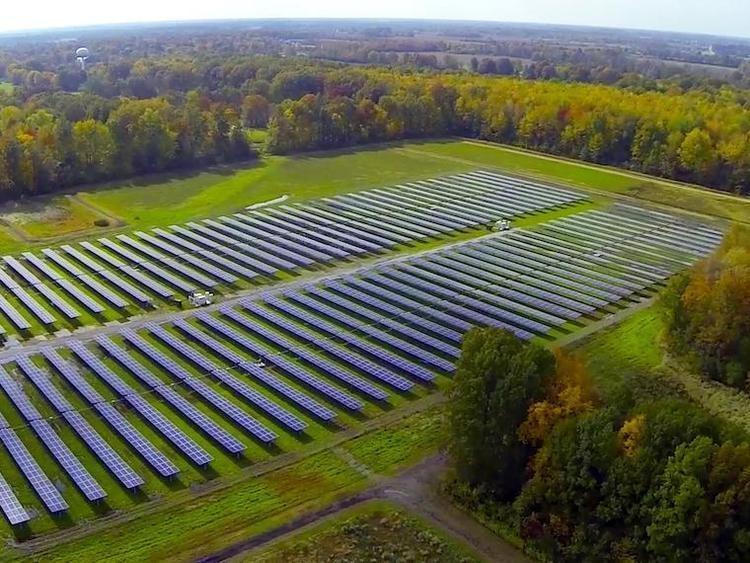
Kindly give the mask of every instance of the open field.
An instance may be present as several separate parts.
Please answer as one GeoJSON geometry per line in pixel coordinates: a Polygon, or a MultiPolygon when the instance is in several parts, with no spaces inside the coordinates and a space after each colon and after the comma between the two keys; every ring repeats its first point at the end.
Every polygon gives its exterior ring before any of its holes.
{"type": "Polygon", "coordinates": [[[465,546],[457,544],[438,530],[394,504],[386,501],[372,501],[344,511],[330,520],[263,551],[233,558],[232,562],[249,561],[276,563],[300,561],[315,562],[331,561],[332,557],[338,560],[356,561],[389,560],[426,560],[442,563],[479,561],[465,546]]]}

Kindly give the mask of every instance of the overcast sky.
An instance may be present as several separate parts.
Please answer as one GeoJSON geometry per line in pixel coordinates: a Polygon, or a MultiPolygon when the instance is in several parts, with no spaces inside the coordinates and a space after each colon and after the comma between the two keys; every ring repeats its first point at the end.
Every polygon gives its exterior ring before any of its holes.
{"type": "Polygon", "coordinates": [[[235,18],[302,17],[432,18],[555,23],[682,31],[750,37],[750,0],[370,0],[262,0],[30,0],[5,0],[0,3],[0,31],[113,23],[235,18]]]}

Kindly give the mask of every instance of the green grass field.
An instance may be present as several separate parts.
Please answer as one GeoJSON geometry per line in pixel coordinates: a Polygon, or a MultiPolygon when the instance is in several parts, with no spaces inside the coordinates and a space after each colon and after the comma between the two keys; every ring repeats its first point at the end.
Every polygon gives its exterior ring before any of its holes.
{"type": "MultiPolygon", "coordinates": [[[[607,194],[626,196],[726,219],[750,222],[750,200],[608,168],[565,160],[495,145],[468,141],[447,140],[404,143],[282,157],[270,156],[245,166],[216,168],[179,174],[144,177],[80,189],[77,196],[105,214],[120,218],[127,224],[122,230],[160,226],[239,211],[246,206],[287,195],[292,202],[352,191],[487,167],[510,173],[520,174],[594,191],[606,200],[607,194]]],[[[18,250],[23,245],[10,233],[0,232],[0,252],[18,250]]],[[[69,239],[95,236],[96,228],[92,225],[89,231],[72,230],[69,239]]],[[[45,225],[27,224],[24,228],[31,232],[45,232],[45,225]]],[[[56,196],[40,202],[53,206],[61,200],[56,196]]],[[[87,223],[72,217],[71,226],[87,223]]]]}
{"type": "Polygon", "coordinates": [[[346,510],[336,516],[265,550],[243,554],[230,560],[234,562],[247,561],[277,563],[298,561],[323,562],[334,560],[350,560],[355,557],[357,561],[399,560],[406,561],[428,560],[440,563],[479,561],[466,546],[458,544],[440,531],[394,504],[386,501],[371,501],[346,510]]]}

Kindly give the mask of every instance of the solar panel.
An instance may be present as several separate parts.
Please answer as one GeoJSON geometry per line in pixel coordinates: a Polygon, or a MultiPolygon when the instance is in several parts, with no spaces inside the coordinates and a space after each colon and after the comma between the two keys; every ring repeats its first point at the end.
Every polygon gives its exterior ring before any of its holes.
{"type": "Polygon", "coordinates": [[[7,256],[3,256],[3,261],[9,266],[30,285],[36,285],[42,283],[40,279],[23,265],[21,262],[14,257],[6,255],[7,256]]]}
{"type": "Polygon", "coordinates": [[[336,220],[331,219],[321,214],[314,213],[313,207],[303,207],[283,206],[279,209],[287,213],[291,220],[305,221],[299,223],[304,226],[317,226],[321,225],[327,228],[347,235],[355,244],[360,243],[366,243],[373,245],[377,248],[388,248],[393,246],[397,243],[390,238],[358,229],[354,223],[344,218],[336,220]]]}
{"type": "Polygon", "coordinates": [[[137,241],[126,235],[117,235],[117,239],[127,244],[142,253],[148,256],[153,260],[174,270],[183,276],[196,282],[204,287],[214,287],[219,284],[216,280],[200,273],[193,269],[138,241],[137,241]]]}
{"type": "Polygon", "coordinates": [[[70,294],[70,295],[76,299],[90,311],[94,313],[101,313],[106,310],[103,306],[81,290],[67,279],[59,279],[56,283],[70,294]]]}
{"type": "Polygon", "coordinates": [[[21,330],[27,330],[31,328],[31,324],[0,294],[0,308],[17,328],[21,330]]]}
{"type": "Polygon", "coordinates": [[[189,293],[198,289],[195,285],[186,281],[179,277],[174,275],[123,247],[106,239],[99,239],[99,242],[111,250],[124,257],[134,263],[140,268],[144,269],[177,288],[189,293]]]}
{"type": "Polygon", "coordinates": [[[84,241],[80,243],[85,249],[106,262],[106,263],[115,268],[120,269],[126,265],[126,263],[100,248],[87,241],[84,241]]]}
{"type": "MultiPolygon", "coordinates": [[[[280,354],[262,344],[251,341],[235,330],[212,316],[204,313],[197,313],[196,316],[201,322],[232,340],[250,352],[263,358],[289,375],[330,399],[351,410],[360,410],[363,406],[362,402],[349,394],[340,390],[306,371],[280,354]]],[[[321,411],[321,414],[328,414],[321,411]]]]}
{"type": "Polygon", "coordinates": [[[0,385],[27,422],[29,422],[34,431],[60,465],[88,500],[93,501],[105,498],[106,494],[98,483],[83,466],[57,434],[30,401],[23,390],[10,376],[4,368],[0,367],[0,385]]]}
{"type": "Polygon", "coordinates": [[[175,294],[173,290],[162,284],[140,271],[130,266],[125,265],[119,270],[153,292],[166,299],[172,298],[175,294]]]}
{"type": "Polygon", "coordinates": [[[138,361],[107,337],[100,334],[95,341],[111,356],[127,369],[137,378],[152,389],[178,412],[231,454],[238,454],[246,449],[245,445],[221,427],[172,388],[155,376],[138,361]]]}
{"type": "Polygon", "coordinates": [[[21,504],[10,486],[2,475],[0,475],[0,507],[11,525],[17,525],[29,521],[30,517],[21,504]]]}
{"type": "MultiPolygon", "coordinates": [[[[387,317],[368,308],[357,304],[337,294],[316,288],[308,288],[308,293],[314,295],[347,311],[385,327],[423,345],[455,358],[461,356],[459,348],[401,323],[396,319],[387,317]]],[[[353,328],[358,324],[354,319],[354,324],[349,325],[353,328]]]]}
{"type": "Polygon", "coordinates": [[[65,512],[70,507],[41,468],[14,431],[8,428],[0,428],[0,438],[8,452],[49,511],[53,513],[65,512]]]}
{"type": "MultiPolygon", "coordinates": [[[[330,289],[361,302],[388,315],[399,318],[417,326],[421,329],[431,332],[452,342],[460,344],[463,337],[462,333],[446,326],[443,324],[434,322],[409,311],[391,304],[348,285],[345,285],[339,282],[326,282],[325,286],[330,289]]],[[[357,286],[357,280],[352,277],[345,278],[347,283],[357,286]]]]}
{"type": "Polygon", "coordinates": [[[356,336],[346,331],[342,331],[340,327],[309,313],[305,310],[273,296],[266,296],[265,301],[277,309],[294,317],[311,326],[343,341],[369,354],[373,357],[424,381],[431,382],[435,377],[431,372],[421,365],[389,351],[380,346],[356,336]]]}
{"type": "Polygon", "coordinates": [[[371,376],[401,391],[406,391],[414,387],[412,382],[390,371],[360,355],[330,341],[266,309],[251,301],[244,301],[242,304],[244,308],[265,320],[319,348],[366,374],[371,376]]]}
{"type": "Polygon", "coordinates": [[[53,250],[48,248],[46,248],[41,251],[46,257],[54,262],[74,277],[78,277],[84,274],[84,271],[79,268],[53,250]]]}
{"type": "Polygon", "coordinates": [[[303,236],[295,232],[287,226],[277,227],[268,217],[255,215],[251,216],[238,213],[233,215],[241,221],[227,218],[226,222],[240,228],[246,229],[252,234],[263,233],[265,239],[300,253],[304,254],[317,261],[325,262],[338,258],[346,258],[350,253],[330,244],[322,242],[310,236],[303,236]],[[252,228],[254,224],[259,228],[252,228]]]}
{"type": "MultiPolygon", "coordinates": [[[[454,330],[439,323],[426,319],[380,299],[337,281],[324,282],[325,287],[332,289],[341,294],[365,304],[370,307],[378,310],[393,317],[398,317],[401,319],[417,326],[422,330],[426,330],[442,337],[454,343],[460,343],[463,337],[462,333],[454,330]]],[[[350,284],[357,285],[356,279],[350,276],[344,279],[350,284]]]]}
{"type": "Polygon", "coordinates": [[[90,501],[95,501],[106,498],[107,494],[55,432],[46,420],[34,420],[29,423],[39,438],[82,493],[90,501]]]}
{"type": "Polygon", "coordinates": [[[338,199],[331,198],[322,200],[336,210],[336,212],[363,222],[370,223],[376,223],[389,229],[394,230],[398,233],[408,237],[412,240],[419,240],[437,236],[442,232],[431,228],[424,228],[411,222],[392,215],[381,210],[377,211],[370,209],[358,204],[356,205],[350,204],[338,199]]]}
{"type": "Polygon", "coordinates": [[[455,230],[459,230],[476,225],[475,221],[466,219],[451,213],[447,213],[434,206],[423,206],[414,200],[396,201],[389,193],[382,193],[377,190],[368,190],[367,192],[350,194],[346,197],[370,203],[375,207],[384,208],[388,213],[395,212],[409,217],[418,224],[424,225],[431,228],[455,230]]]}
{"type": "MultiPolygon", "coordinates": [[[[474,300],[470,297],[456,294],[450,294],[451,299],[456,299],[459,303],[444,301],[439,305],[454,315],[462,317],[479,326],[490,326],[503,328],[516,334],[520,338],[529,339],[533,336],[527,331],[511,324],[494,316],[490,316],[479,311],[486,311],[492,307],[487,304],[474,300]],[[466,304],[471,304],[473,308],[468,308],[466,304]]],[[[423,288],[427,291],[426,283],[408,272],[393,270],[387,270],[382,273],[418,288],[423,288]]],[[[495,315],[506,315],[499,310],[493,311],[495,315]]],[[[430,287],[429,290],[434,292],[434,288],[430,287]]]]}
{"type": "Polygon", "coordinates": [[[313,259],[304,254],[280,246],[274,241],[273,243],[259,238],[254,237],[234,226],[230,226],[232,220],[222,217],[223,222],[211,220],[204,220],[205,223],[215,229],[226,233],[237,240],[249,243],[253,246],[263,250],[267,255],[275,257],[277,263],[280,257],[293,264],[300,266],[309,266],[315,263],[317,259],[313,259]]]}
{"type": "Polygon", "coordinates": [[[179,469],[161,452],[125,419],[123,415],[104,399],[78,372],[71,363],[63,359],[58,352],[50,348],[42,348],[41,353],[48,360],[70,385],[74,387],[95,409],[126,442],[136,451],[163,477],[170,477],[179,473],[179,469]]]}
{"type": "MultiPolygon", "coordinates": [[[[255,406],[259,408],[288,428],[298,432],[306,429],[306,423],[266,398],[245,383],[218,366],[201,353],[156,325],[148,325],[153,334],[178,353],[208,374],[212,375],[216,379],[255,406]]],[[[213,345],[222,346],[215,341],[206,337],[203,343],[214,349],[213,345]]],[[[185,331],[190,327],[182,321],[177,321],[175,325],[185,331]]]]}
{"type": "Polygon", "coordinates": [[[422,313],[440,321],[440,325],[449,330],[455,330],[462,333],[471,329],[473,325],[458,317],[446,313],[440,309],[440,304],[435,302],[435,296],[388,278],[381,275],[368,272],[366,279],[353,280],[349,282],[356,287],[374,294],[381,298],[394,302],[407,309],[417,309],[422,313]]]}
{"type": "Polygon", "coordinates": [[[15,361],[36,387],[65,419],[84,442],[109,470],[125,487],[130,489],[142,486],[144,481],[119,455],[75,409],[52,383],[43,371],[31,362],[30,358],[23,356],[16,356],[15,361]]]}
{"type": "MultiPolygon", "coordinates": [[[[307,395],[293,388],[264,368],[246,360],[193,326],[183,321],[175,321],[174,325],[185,333],[208,347],[226,359],[234,366],[239,368],[299,406],[321,419],[326,420],[331,420],[335,417],[335,413],[307,395]]],[[[245,340],[241,335],[237,335],[240,339],[245,340]]],[[[222,323],[227,329],[231,329],[222,323]]]]}
{"type": "Polygon", "coordinates": [[[70,245],[63,245],[61,248],[68,254],[93,271],[97,273],[106,269],[103,266],[76,248],[70,245]]]}
{"type": "MultiPolygon", "coordinates": [[[[219,243],[202,235],[175,225],[170,226],[170,228],[181,235],[199,243],[225,256],[228,256],[250,267],[257,272],[271,276],[275,274],[278,270],[276,267],[219,243]]],[[[217,238],[225,242],[232,241],[228,237],[224,237],[221,233],[217,233],[217,238]]],[[[239,248],[244,250],[244,245],[237,245],[239,248]]]]}
{"type": "Polygon", "coordinates": [[[332,228],[323,224],[319,224],[276,208],[271,208],[266,211],[267,214],[259,214],[264,220],[283,228],[293,229],[308,236],[313,236],[324,242],[343,249],[353,254],[362,254],[380,250],[382,246],[348,234],[341,229],[332,228]]]}
{"type": "Polygon", "coordinates": [[[453,371],[454,365],[449,361],[425,351],[386,332],[374,327],[355,320],[339,311],[309,297],[292,291],[286,291],[284,296],[308,307],[327,317],[336,321],[352,329],[357,330],[386,344],[404,352],[420,361],[447,372],[453,371]]]}
{"type": "Polygon", "coordinates": [[[25,259],[50,279],[53,281],[57,281],[64,277],[61,274],[51,267],[44,261],[35,255],[29,252],[23,252],[22,254],[25,259]]]}
{"type": "Polygon", "coordinates": [[[148,243],[177,257],[191,265],[210,274],[227,283],[231,284],[237,282],[238,278],[234,275],[229,273],[214,265],[209,263],[204,260],[170,244],[156,237],[140,231],[134,233],[148,243]]]}
{"type": "Polygon", "coordinates": [[[197,465],[206,465],[212,461],[212,456],[190,438],[161,413],[157,410],[113,372],[80,342],[73,341],[67,345],[95,374],[103,380],[120,395],[146,420],[185,455],[197,465]]]}
{"type": "Polygon", "coordinates": [[[206,221],[206,224],[210,224],[212,228],[192,222],[186,224],[189,228],[196,232],[212,238],[239,249],[244,253],[249,255],[273,267],[275,272],[279,269],[293,270],[297,268],[298,264],[285,258],[282,254],[277,254],[273,249],[269,252],[255,246],[241,242],[242,238],[238,235],[236,231],[219,223],[206,221]]]}
{"type": "Polygon", "coordinates": [[[41,282],[40,284],[34,286],[38,292],[42,295],[54,306],[68,318],[71,319],[79,318],[82,314],[50,288],[41,282]]]}
{"type": "Polygon", "coordinates": [[[247,279],[255,279],[259,273],[224,257],[210,250],[206,250],[195,244],[173,233],[158,228],[153,230],[154,233],[163,238],[213,262],[222,265],[228,270],[240,275],[247,279]]]}
{"type": "Polygon", "coordinates": [[[408,243],[416,239],[428,238],[427,236],[389,223],[385,223],[366,216],[361,216],[353,212],[337,209],[332,207],[328,208],[315,207],[311,206],[305,210],[320,216],[343,222],[356,228],[368,234],[374,234],[394,241],[398,243],[408,243]]]}
{"type": "Polygon", "coordinates": [[[113,272],[106,270],[102,270],[98,274],[110,282],[110,283],[126,293],[142,304],[147,305],[153,302],[152,298],[113,272]]]}
{"type": "Polygon", "coordinates": [[[243,315],[229,308],[224,308],[220,312],[245,328],[254,332],[306,362],[327,374],[345,383],[351,387],[377,400],[384,400],[388,398],[388,394],[359,377],[349,373],[326,359],[295,343],[285,337],[270,330],[263,326],[253,322],[243,315]]]}
{"type": "MultiPolygon", "coordinates": [[[[277,435],[209,387],[202,381],[193,377],[176,362],[158,350],[132,331],[128,330],[125,335],[129,342],[135,346],[155,363],[184,383],[193,391],[200,396],[220,412],[265,443],[270,443],[276,439],[277,435]]],[[[164,334],[165,330],[159,326],[150,324],[148,328],[153,333],[161,333],[161,340],[169,339],[164,334]]]]}
{"type": "Polygon", "coordinates": [[[420,212],[406,209],[402,206],[386,204],[375,200],[368,194],[353,193],[348,195],[340,196],[328,200],[329,204],[346,209],[350,209],[362,214],[374,216],[380,215],[387,218],[387,221],[430,236],[436,236],[442,233],[449,232],[456,229],[456,227],[442,224],[420,212]]]}
{"type": "Polygon", "coordinates": [[[56,318],[52,315],[21,287],[16,287],[10,291],[36,316],[39,321],[46,325],[50,325],[56,323],[56,318]]]}

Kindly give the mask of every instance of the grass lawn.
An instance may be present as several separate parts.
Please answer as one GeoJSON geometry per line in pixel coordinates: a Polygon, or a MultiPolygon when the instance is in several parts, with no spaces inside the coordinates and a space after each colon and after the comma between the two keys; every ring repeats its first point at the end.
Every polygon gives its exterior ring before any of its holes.
{"type": "Polygon", "coordinates": [[[9,94],[13,92],[14,87],[12,83],[5,81],[0,80],[0,92],[7,93],[9,94]]]}
{"type": "Polygon", "coordinates": [[[252,552],[236,557],[231,561],[280,562],[304,561],[308,562],[397,560],[402,561],[432,561],[438,563],[466,561],[479,561],[466,546],[459,545],[438,530],[394,504],[386,501],[371,501],[344,511],[333,518],[317,525],[285,541],[259,552],[252,552]]]}
{"type": "Polygon", "coordinates": [[[373,471],[380,474],[392,473],[405,466],[413,464],[438,450],[443,436],[443,412],[440,407],[414,415],[406,419],[346,443],[344,447],[353,457],[373,471]]]}

